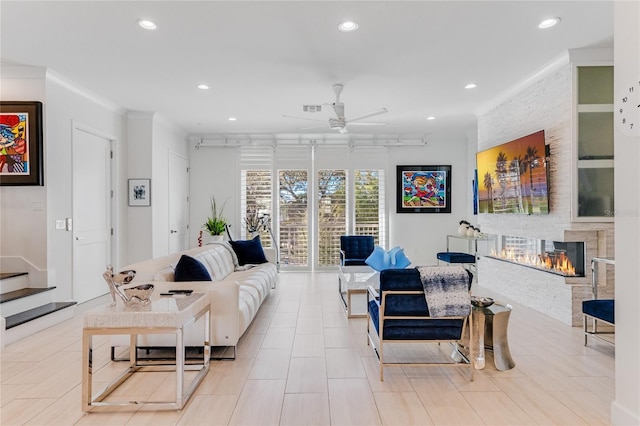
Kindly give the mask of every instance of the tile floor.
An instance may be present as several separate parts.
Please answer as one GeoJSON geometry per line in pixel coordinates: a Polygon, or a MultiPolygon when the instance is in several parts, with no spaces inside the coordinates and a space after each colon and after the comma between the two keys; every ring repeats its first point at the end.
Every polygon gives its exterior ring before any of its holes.
{"type": "MultiPolygon", "coordinates": [[[[377,358],[367,344],[365,319],[347,319],[337,293],[337,273],[282,273],[278,289],[272,292],[238,346],[236,361],[214,361],[207,376],[184,410],[164,412],[142,410],[87,414],[80,411],[82,305],[74,318],[8,346],[1,352],[0,423],[4,426],[19,425],[331,425],[557,425],[610,424],[610,404],[614,395],[614,355],[612,346],[596,341],[584,348],[581,329],[570,327],[514,303],[509,328],[510,349],[517,366],[512,370],[501,372],[492,367],[490,355],[485,370],[476,370],[475,381],[469,382],[467,369],[431,367],[385,368],[385,382],[379,382],[377,358]]],[[[114,393],[114,397],[170,398],[174,390],[172,373],[137,374],[114,393]]],[[[106,383],[123,368],[123,363],[109,362],[109,341],[104,337],[94,349],[95,381],[106,383]]],[[[474,293],[492,296],[478,288],[474,293]]]]}

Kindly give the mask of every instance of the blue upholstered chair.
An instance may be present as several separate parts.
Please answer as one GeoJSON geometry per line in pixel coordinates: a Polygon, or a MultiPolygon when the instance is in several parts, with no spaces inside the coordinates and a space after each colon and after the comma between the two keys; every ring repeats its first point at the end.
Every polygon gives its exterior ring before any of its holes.
{"type": "Polygon", "coordinates": [[[588,342],[588,335],[610,344],[615,344],[611,340],[603,338],[599,335],[608,334],[614,334],[614,331],[598,331],[598,322],[602,322],[610,326],[615,326],[615,303],[614,299],[602,299],[598,298],[598,267],[603,264],[615,265],[615,260],[603,258],[594,258],[591,260],[592,280],[592,300],[586,300],[582,301],[583,322],[584,344],[586,346],[588,342]],[[591,319],[591,330],[589,330],[588,323],[591,319]]]}
{"type": "MultiPolygon", "coordinates": [[[[414,268],[385,270],[380,272],[379,291],[369,286],[368,297],[368,323],[367,327],[368,343],[372,345],[378,356],[380,367],[380,380],[383,381],[383,368],[391,366],[422,366],[426,365],[447,366],[468,366],[470,370],[470,378],[473,382],[474,366],[464,354],[457,353],[464,362],[458,363],[454,361],[448,362],[424,363],[401,363],[385,361],[385,353],[384,348],[386,344],[411,343],[431,343],[452,342],[457,351],[457,343],[465,336],[471,336],[471,315],[460,317],[442,317],[434,318],[430,317],[423,286],[418,270],[414,268]],[[469,326],[469,333],[464,332],[469,326]]],[[[469,277],[468,285],[470,289],[473,278],[473,273],[466,271],[469,277]]],[[[473,339],[469,339],[469,351],[473,354],[473,339]]]]}
{"type": "Polygon", "coordinates": [[[374,236],[358,235],[342,235],[340,238],[340,262],[341,266],[366,265],[365,261],[374,250],[374,236]]]}

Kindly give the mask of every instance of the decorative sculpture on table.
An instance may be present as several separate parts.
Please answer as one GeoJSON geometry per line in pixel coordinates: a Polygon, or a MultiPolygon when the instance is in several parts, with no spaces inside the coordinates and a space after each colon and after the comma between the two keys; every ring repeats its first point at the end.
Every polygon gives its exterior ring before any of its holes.
{"type": "Polygon", "coordinates": [[[252,238],[264,231],[268,232],[273,244],[273,246],[276,252],[276,264],[278,271],[280,270],[279,255],[279,250],[278,243],[273,233],[271,225],[271,217],[269,213],[261,213],[256,210],[247,213],[245,220],[245,227],[248,234],[246,238],[252,238]]]}
{"type": "Polygon", "coordinates": [[[117,300],[116,295],[126,304],[147,304],[151,301],[149,299],[153,291],[154,287],[152,284],[144,284],[127,288],[121,288],[122,286],[130,283],[136,275],[136,271],[132,270],[127,270],[114,274],[112,265],[108,265],[106,271],[102,274],[109,288],[112,299],[112,303],[108,306],[115,306],[117,300]]]}

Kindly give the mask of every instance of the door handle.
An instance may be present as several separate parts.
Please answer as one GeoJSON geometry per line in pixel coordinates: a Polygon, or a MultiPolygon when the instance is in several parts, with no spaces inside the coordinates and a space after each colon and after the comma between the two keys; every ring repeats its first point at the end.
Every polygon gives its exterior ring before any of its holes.
{"type": "Polygon", "coordinates": [[[170,232],[171,234],[176,233],[178,233],[178,231],[176,230],[170,230],[170,232]]]}
{"type": "Polygon", "coordinates": [[[85,239],[84,237],[76,237],[78,236],[75,237],[76,241],[82,240],[86,240],[85,239]]]}

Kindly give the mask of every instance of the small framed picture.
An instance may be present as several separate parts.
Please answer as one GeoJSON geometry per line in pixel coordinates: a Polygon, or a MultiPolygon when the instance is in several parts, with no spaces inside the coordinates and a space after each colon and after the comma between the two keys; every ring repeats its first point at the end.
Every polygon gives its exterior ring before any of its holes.
{"type": "Polygon", "coordinates": [[[151,194],[150,189],[150,179],[128,179],[128,202],[129,206],[150,206],[151,204],[150,198],[151,194]]]}

